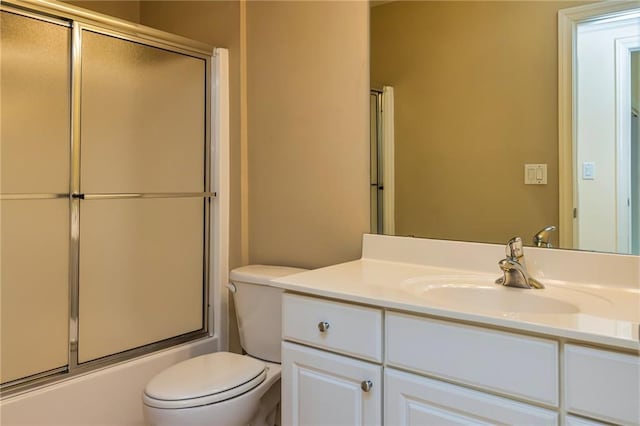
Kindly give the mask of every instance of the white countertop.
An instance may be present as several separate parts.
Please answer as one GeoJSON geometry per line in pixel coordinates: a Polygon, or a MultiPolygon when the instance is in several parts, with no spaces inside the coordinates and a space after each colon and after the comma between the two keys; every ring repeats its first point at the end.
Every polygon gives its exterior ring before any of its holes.
{"type": "MultiPolygon", "coordinates": [[[[505,288],[492,282],[501,274],[494,263],[483,270],[461,269],[459,258],[454,269],[443,260],[436,265],[398,262],[398,248],[394,246],[395,261],[364,257],[358,260],[279,278],[272,281],[272,285],[288,290],[323,297],[391,309],[524,331],[628,350],[640,351],[640,286],[608,285],[604,283],[577,283],[565,280],[555,280],[545,275],[543,270],[537,271],[546,288],[542,290],[505,288]]],[[[461,249],[487,251],[494,255],[494,245],[438,241],[435,247],[428,246],[430,240],[421,240],[427,249],[436,249],[441,257],[449,250],[459,253],[461,249]]],[[[379,245],[390,237],[397,246],[399,237],[365,236],[364,256],[373,251],[366,247],[369,238],[369,243],[379,245]]],[[[635,259],[630,257],[632,274],[638,272],[635,259]]],[[[632,275],[630,282],[635,283],[637,277],[632,275]]],[[[408,239],[414,247],[415,239],[408,239]]],[[[563,256],[562,251],[558,249],[558,256],[563,256]]],[[[618,263],[614,269],[621,269],[618,263]]],[[[602,268],[608,268],[603,262],[602,268]]]]}

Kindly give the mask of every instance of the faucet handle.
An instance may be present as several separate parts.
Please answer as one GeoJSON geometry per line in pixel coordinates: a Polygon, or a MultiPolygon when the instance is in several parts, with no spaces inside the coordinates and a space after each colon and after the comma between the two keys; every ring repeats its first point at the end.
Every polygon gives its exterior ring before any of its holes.
{"type": "Polygon", "coordinates": [[[552,247],[550,240],[550,234],[557,229],[553,224],[542,229],[537,233],[535,235],[533,241],[534,245],[538,247],[548,247],[548,248],[552,247]]]}
{"type": "Polygon", "coordinates": [[[524,255],[523,248],[522,238],[517,236],[510,239],[507,243],[505,251],[508,258],[515,259],[520,259],[524,255]]]}

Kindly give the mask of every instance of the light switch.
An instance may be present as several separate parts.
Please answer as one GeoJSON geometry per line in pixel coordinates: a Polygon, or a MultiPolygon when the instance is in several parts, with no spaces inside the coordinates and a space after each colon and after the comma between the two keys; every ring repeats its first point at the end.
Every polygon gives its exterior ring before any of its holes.
{"type": "Polygon", "coordinates": [[[582,173],[582,179],[585,180],[594,180],[595,178],[595,163],[593,162],[583,162],[582,173]]]}
{"type": "Polygon", "coordinates": [[[540,185],[547,184],[547,164],[524,164],[525,172],[525,184],[531,184],[540,185]]]}

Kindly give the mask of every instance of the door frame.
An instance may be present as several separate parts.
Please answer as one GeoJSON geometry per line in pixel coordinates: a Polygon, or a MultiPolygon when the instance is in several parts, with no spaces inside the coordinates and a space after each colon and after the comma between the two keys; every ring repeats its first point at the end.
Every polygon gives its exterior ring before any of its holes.
{"type": "Polygon", "coordinates": [[[576,217],[577,198],[578,194],[573,188],[577,178],[577,171],[575,166],[576,154],[576,96],[577,28],[580,23],[624,15],[635,9],[640,8],[640,1],[613,1],[586,5],[558,11],[558,120],[559,186],[559,239],[561,248],[573,248],[578,246],[578,233],[576,217]]]}

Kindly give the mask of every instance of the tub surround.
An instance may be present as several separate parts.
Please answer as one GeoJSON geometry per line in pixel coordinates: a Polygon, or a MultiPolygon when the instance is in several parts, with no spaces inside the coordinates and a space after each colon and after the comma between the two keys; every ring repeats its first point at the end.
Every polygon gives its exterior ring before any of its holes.
{"type": "Polygon", "coordinates": [[[196,356],[216,351],[219,347],[218,337],[210,337],[161,351],[64,380],[51,385],[5,398],[0,403],[0,424],[32,426],[40,425],[93,426],[115,425],[124,426],[144,426],[144,421],[141,397],[146,383],[156,374],[172,365],[196,356]]]}
{"type": "Polygon", "coordinates": [[[547,287],[542,290],[529,290],[501,288],[491,282],[502,274],[496,263],[504,257],[504,245],[473,243],[373,235],[365,235],[363,239],[362,259],[276,279],[273,284],[287,290],[318,296],[408,312],[568,339],[577,342],[636,352],[640,350],[640,257],[634,256],[525,247],[525,257],[530,273],[547,287]],[[482,304],[494,294],[498,297],[505,295],[513,296],[518,305],[525,306],[524,310],[504,310],[482,304]],[[481,299],[471,297],[468,303],[458,297],[470,288],[486,287],[481,299]],[[433,297],[428,293],[436,287],[459,287],[449,297],[433,297]],[[526,308],[528,303],[535,306],[530,310],[526,308]]]}

